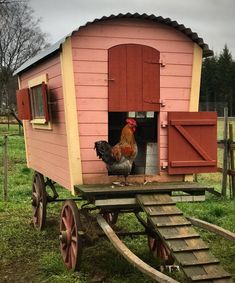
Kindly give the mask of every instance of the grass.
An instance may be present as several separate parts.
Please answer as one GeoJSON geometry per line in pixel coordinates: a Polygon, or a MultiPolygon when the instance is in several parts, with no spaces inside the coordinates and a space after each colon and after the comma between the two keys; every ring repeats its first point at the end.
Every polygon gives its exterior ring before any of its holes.
{"type": "MultiPolygon", "coordinates": [[[[59,249],[59,220],[62,203],[48,204],[46,230],[42,232],[36,231],[33,227],[31,219],[31,197],[32,173],[26,165],[23,136],[14,135],[17,131],[17,127],[11,126],[8,146],[9,162],[8,201],[4,202],[0,195],[0,282],[6,283],[10,282],[51,282],[60,283],[106,282],[111,283],[154,282],[135,269],[120,256],[108,241],[101,239],[95,245],[84,247],[81,271],[77,273],[68,272],[64,266],[59,249]]],[[[235,232],[235,209],[234,200],[220,199],[208,194],[205,203],[182,203],[177,205],[189,216],[194,216],[235,232]]],[[[213,254],[218,257],[226,270],[235,278],[235,243],[231,242],[213,234],[200,230],[201,236],[209,245],[213,254]]],[[[132,251],[145,261],[155,267],[156,263],[149,252],[146,237],[142,236],[137,238],[125,238],[124,242],[132,251]]],[[[220,191],[221,173],[199,175],[199,182],[203,184],[211,184],[220,191]]],[[[118,224],[135,231],[141,228],[133,216],[126,214],[120,217],[118,224]]],[[[57,186],[60,197],[69,198],[72,197],[66,190],[57,186]]],[[[2,144],[3,136],[7,131],[6,127],[0,126],[0,145],[2,144]]],[[[174,277],[183,282],[178,273],[174,277]]],[[[0,160],[2,160],[2,147],[0,147],[0,160]]],[[[0,178],[0,185],[4,181],[1,173],[0,178]]],[[[0,168],[2,172],[2,163],[0,168]]]]}

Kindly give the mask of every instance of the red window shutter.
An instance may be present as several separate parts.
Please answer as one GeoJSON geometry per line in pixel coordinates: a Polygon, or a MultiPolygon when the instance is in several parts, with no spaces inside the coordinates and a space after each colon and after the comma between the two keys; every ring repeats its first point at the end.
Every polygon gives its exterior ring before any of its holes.
{"type": "Polygon", "coordinates": [[[46,122],[48,122],[50,119],[49,114],[48,99],[48,93],[47,86],[43,81],[42,83],[42,91],[43,105],[44,113],[46,122]]]}
{"type": "Polygon", "coordinates": [[[109,103],[109,111],[121,111],[125,112],[132,111],[159,111],[160,89],[160,66],[159,62],[160,54],[158,50],[147,46],[135,44],[124,44],[115,46],[109,49],[108,70],[108,81],[109,103]]]}
{"type": "Polygon", "coordinates": [[[16,94],[17,102],[17,104],[18,116],[20,120],[31,120],[31,109],[30,102],[29,89],[27,88],[23,88],[25,89],[17,90],[16,94]]]}
{"type": "Polygon", "coordinates": [[[209,172],[217,172],[217,116],[215,112],[168,112],[168,170],[169,174],[187,174],[209,172]]]}

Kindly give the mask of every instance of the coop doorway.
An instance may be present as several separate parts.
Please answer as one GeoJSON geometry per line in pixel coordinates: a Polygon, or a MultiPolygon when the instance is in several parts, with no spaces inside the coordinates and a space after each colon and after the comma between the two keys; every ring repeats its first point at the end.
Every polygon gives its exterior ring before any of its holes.
{"type": "Polygon", "coordinates": [[[155,175],[159,174],[159,161],[158,138],[158,112],[109,112],[108,117],[108,138],[109,144],[114,145],[119,142],[121,134],[121,130],[126,123],[126,118],[134,118],[137,122],[137,129],[135,133],[135,137],[138,148],[138,154],[133,164],[131,175],[155,175]]]}

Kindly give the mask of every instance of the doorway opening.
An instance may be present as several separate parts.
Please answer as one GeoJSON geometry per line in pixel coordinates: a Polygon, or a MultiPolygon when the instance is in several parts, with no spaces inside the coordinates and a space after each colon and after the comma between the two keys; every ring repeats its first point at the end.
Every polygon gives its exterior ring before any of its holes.
{"type": "Polygon", "coordinates": [[[122,129],[126,123],[126,118],[134,118],[137,123],[137,128],[135,133],[135,137],[138,148],[138,154],[133,164],[131,175],[154,175],[159,174],[159,164],[158,141],[158,112],[109,112],[108,121],[108,138],[109,144],[113,146],[119,142],[121,134],[122,129]]]}

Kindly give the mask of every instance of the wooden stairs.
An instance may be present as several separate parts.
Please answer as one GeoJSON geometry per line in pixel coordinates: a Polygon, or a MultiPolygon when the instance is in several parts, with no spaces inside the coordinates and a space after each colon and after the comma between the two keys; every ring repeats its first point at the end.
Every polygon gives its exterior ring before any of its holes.
{"type": "Polygon", "coordinates": [[[137,194],[136,199],[144,212],[146,212],[148,219],[152,226],[152,227],[170,251],[177,264],[181,267],[185,275],[190,282],[205,283],[231,283],[233,282],[229,273],[225,271],[220,264],[218,259],[211,254],[207,245],[206,245],[192,226],[191,222],[186,219],[181,211],[176,206],[176,204],[168,194],[137,194]]]}

